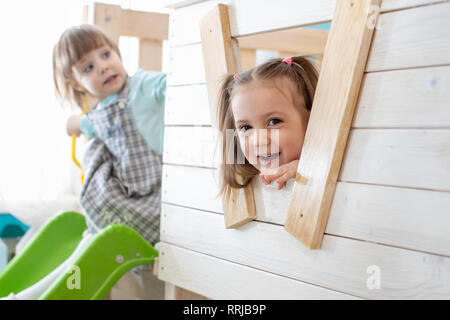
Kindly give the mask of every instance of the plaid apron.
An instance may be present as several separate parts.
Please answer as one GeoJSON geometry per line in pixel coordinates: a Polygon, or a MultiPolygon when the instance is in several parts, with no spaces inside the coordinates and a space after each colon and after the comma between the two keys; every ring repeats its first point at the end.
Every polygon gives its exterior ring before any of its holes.
{"type": "Polygon", "coordinates": [[[125,224],[133,228],[152,244],[156,243],[159,239],[162,162],[161,156],[152,150],[145,141],[137,129],[127,101],[130,78],[128,78],[124,87],[119,94],[117,101],[103,108],[90,111],[88,115],[98,136],[92,139],[85,153],[83,164],[86,173],[85,182],[81,191],[81,205],[86,212],[88,229],[92,233],[113,223],[125,224]]]}

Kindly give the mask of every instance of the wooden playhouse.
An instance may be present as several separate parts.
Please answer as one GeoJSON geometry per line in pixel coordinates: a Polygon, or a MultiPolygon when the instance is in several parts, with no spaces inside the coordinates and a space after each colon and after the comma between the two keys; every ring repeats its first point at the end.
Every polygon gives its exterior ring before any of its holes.
{"type": "Polygon", "coordinates": [[[450,18],[450,2],[425,0],[326,0],[322,1],[256,0],[214,1],[170,0],[169,37],[170,53],[166,107],[160,254],[158,278],[166,282],[166,298],[201,297],[219,299],[450,299],[450,18]],[[232,203],[223,203],[218,196],[218,149],[215,144],[214,101],[218,77],[228,72],[234,73],[254,64],[253,55],[258,46],[278,51],[281,56],[301,52],[316,55],[321,63],[319,83],[298,171],[300,177],[291,183],[291,189],[280,192],[253,183],[250,187],[235,192],[232,203]],[[281,41],[248,41],[272,32],[290,29],[300,30],[309,25],[332,22],[326,44],[313,52],[287,46],[295,42],[310,43],[299,34],[295,37],[272,37],[281,41]]]}

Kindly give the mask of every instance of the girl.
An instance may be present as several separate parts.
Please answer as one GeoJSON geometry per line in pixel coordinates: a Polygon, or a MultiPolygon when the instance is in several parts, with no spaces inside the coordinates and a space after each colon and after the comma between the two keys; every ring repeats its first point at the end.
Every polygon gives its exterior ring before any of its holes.
{"type": "Polygon", "coordinates": [[[139,70],[133,77],[129,77],[124,68],[118,48],[100,29],[90,24],[70,28],[63,33],[55,47],[53,55],[54,79],[58,97],[73,103],[82,108],[86,102],[93,107],[84,116],[73,116],[68,119],[67,132],[78,136],[81,132],[92,139],[85,153],[83,163],[86,176],[81,192],[81,204],[86,213],[89,232],[94,233],[112,223],[119,223],[131,226],[153,245],[159,238],[159,228],[161,181],[161,158],[163,139],[163,123],[166,75],[162,73],[139,70]]]}
{"type": "Polygon", "coordinates": [[[222,139],[221,194],[225,196],[230,195],[230,188],[242,188],[248,185],[253,177],[259,174],[264,183],[268,184],[275,180],[280,190],[290,178],[295,178],[311,108],[318,79],[318,73],[310,61],[303,57],[293,57],[284,59],[274,59],[240,74],[228,75],[223,82],[219,99],[218,119],[219,129],[222,139]],[[227,138],[229,130],[233,130],[232,140],[227,138]],[[237,161],[244,156],[244,161],[237,161]],[[229,162],[230,156],[233,161],[229,162]]]}

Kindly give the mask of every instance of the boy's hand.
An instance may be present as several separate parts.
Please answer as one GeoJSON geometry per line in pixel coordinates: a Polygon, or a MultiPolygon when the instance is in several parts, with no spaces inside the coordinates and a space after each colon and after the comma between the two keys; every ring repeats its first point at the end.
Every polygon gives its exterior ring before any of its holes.
{"type": "Polygon", "coordinates": [[[291,162],[277,167],[279,168],[262,170],[263,171],[259,174],[264,184],[270,184],[275,179],[278,184],[278,191],[282,188],[289,179],[296,177],[297,170],[299,162],[299,160],[295,160],[291,162]]]}
{"type": "Polygon", "coordinates": [[[79,137],[81,133],[80,126],[81,116],[79,115],[73,115],[69,117],[66,124],[66,130],[68,135],[70,136],[74,134],[77,137],[79,137]]]}

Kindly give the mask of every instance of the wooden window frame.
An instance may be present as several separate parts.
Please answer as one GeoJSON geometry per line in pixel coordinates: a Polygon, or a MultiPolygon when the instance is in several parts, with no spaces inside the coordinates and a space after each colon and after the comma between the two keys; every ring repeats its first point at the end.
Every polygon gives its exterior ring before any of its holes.
{"type": "MultiPolygon", "coordinates": [[[[285,229],[310,249],[320,248],[327,222],[344,153],[356,103],[374,31],[372,24],[374,14],[371,10],[374,6],[380,7],[381,0],[356,1],[352,0],[337,1],[323,59],[315,96],[297,172],[296,180],[286,219],[285,229]]],[[[212,124],[216,126],[216,109],[220,78],[225,74],[241,72],[238,42],[231,37],[230,25],[227,5],[217,4],[200,22],[200,30],[212,124]]],[[[231,228],[240,226],[256,218],[256,209],[252,185],[242,189],[233,189],[229,201],[223,200],[225,227],[231,228]]]]}

